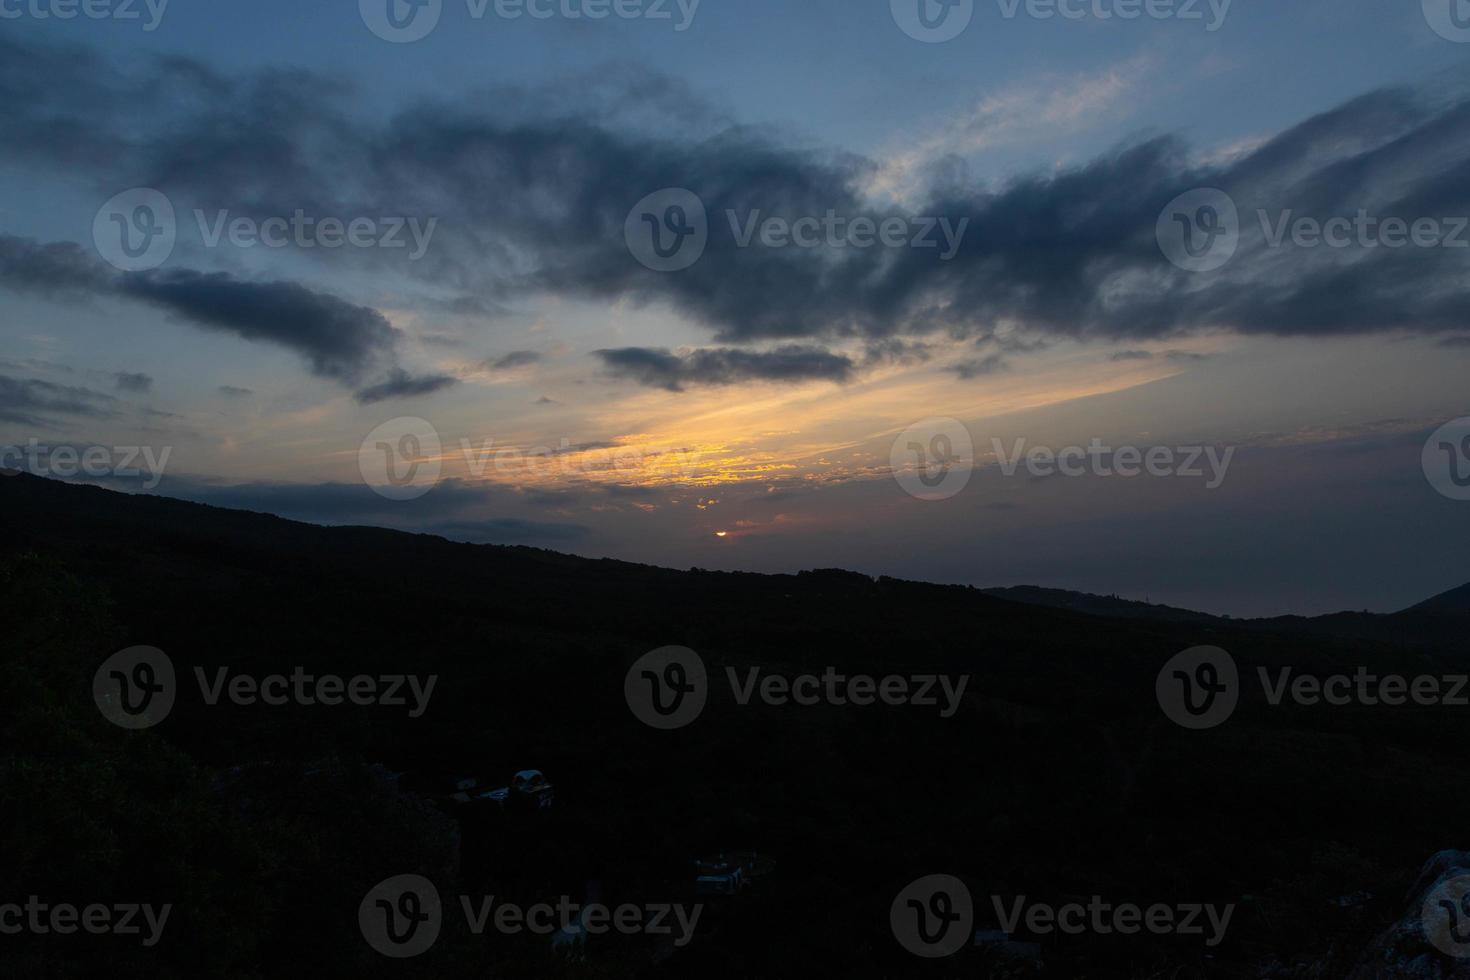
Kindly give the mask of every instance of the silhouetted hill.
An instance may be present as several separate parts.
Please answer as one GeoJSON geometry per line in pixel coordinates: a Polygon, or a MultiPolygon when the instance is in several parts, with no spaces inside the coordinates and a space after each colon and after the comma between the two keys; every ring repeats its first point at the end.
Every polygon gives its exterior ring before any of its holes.
{"type": "Polygon", "coordinates": [[[1440,594],[1410,608],[1407,612],[1443,612],[1464,614],[1470,612],[1470,583],[1458,588],[1440,594]]]}
{"type": "Polygon", "coordinates": [[[1169,615],[1115,616],[1008,601],[982,592],[825,570],[787,576],[680,571],[366,528],[318,527],[261,515],[18,476],[0,479],[0,614],[7,640],[0,678],[0,790],[8,810],[0,879],[87,901],[88,889],[176,903],[174,941],[147,952],[119,945],[6,947],[22,975],[626,977],[978,976],[990,969],[981,949],[929,964],[900,949],[889,928],[889,904],[920,875],[956,874],[976,893],[977,928],[995,928],[989,895],[1238,905],[1226,942],[1208,950],[1196,936],[1018,935],[1041,945],[1049,976],[1271,976],[1267,963],[1344,976],[1370,939],[1402,916],[1401,901],[1428,855],[1462,843],[1470,790],[1462,776],[1462,709],[1269,705],[1254,678],[1258,667],[1318,676],[1356,668],[1423,674],[1466,670],[1462,644],[1407,649],[1396,637],[1169,615]],[[677,951],[623,936],[590,942],[583,961],[553,956],[546,942],[448,929],[431,953],[400,964],[368,950],[356,926],[356,906],[371,886],[395,874],[427,874],[445,895],[582,896],[592,881],[608,901],[691,901],[693,859],[733,849],[755,849],[776,867],[747,893],[716,902],[692,944],[677,951]],[[383,705],[208,704],[194,680],[195,676],[432,674],[438,685],[421,718],[383,705]],[[967,677],[951,717],[928,705],[739,704],[727,673],[967,677]],[[1203,643],[1228,649],[1245,681],[1235,716],[1211,731],[1187,731],[1166,719],[1154,693],[1161,667],[1177,652],[1203,643]],[[180,678],[177,704],[157,727],[127,732],[104,721],[92,700],[93,674],[111,653],[141,643],[164,650],[180,678]],[[638,721],[623,696],[633,661],[666,644],[694,648],[710,670],[709,705],[687,728],[660,732],[638,721]],[[455,809],[448,797],[459,777],[505,778],[523,768],[541,768],[556,786],[556,807],[542,814],[494,820],[455,809]]]}
{"type": "Polygon", "coordinates": [[[1093,594],[1030,586],[984,589],[985,594],[1011,601],[1074,611],[1098,616],[1180,623],[1204,623],[1218,621],[1219,617],[1180,608],[1093,594]]]}
{"type": "Polygon", "coordinates": [[[1450,650],[1464,641],[1465,614],[1470,613],[1470,584],[1396,613],[1342,612],[1313,617],[1288,616],[1253,619],[1235,619],[1169,606],[1064,590],[1027,586],[984,589],[985,594],[996,598],[1113,619],[1190,624],[1202,627],[1231,624],[1235,629],[1364,641],[1423,650],[1450,650]]]}

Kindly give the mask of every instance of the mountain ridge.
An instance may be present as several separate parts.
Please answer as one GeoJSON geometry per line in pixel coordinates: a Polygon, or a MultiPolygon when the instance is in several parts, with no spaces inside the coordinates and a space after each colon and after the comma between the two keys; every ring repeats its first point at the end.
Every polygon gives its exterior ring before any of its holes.
{"type": "Polygon", "coordinates": [[[33,496],[44,487],[65,495],[106,494],[139,502],[139,509],[179,507],[227,521],[239,521],[239,517],[222,518],[218,515],[246,515],[288,527],[311,528],[346,536],[399,535],[409,538],[434,540],[457,547],[486,549],[484,554],[530,558],[561,563],[590,563],[605,568],[622,567],[646,573],[705,574],[764,577],[774,581],[786,578],[812,577],[832,583],[885,582],[935,589],[963,589],[1001,601],[1111,619],[1198,625],[1229,623],[1239,626],[1298,629],[1320,627],[1326,633],[1342,633],[1345,622],[1355,624],[1349,633],[1362,633],[1364,623],[1383,623],[1398,616],[1411,620],[1425,614],[1434,616],[1470,612],[1470,582],[1393,613],[1336,612],[1312,616],[1293,615],[1242,618],[1088,592],[1022,584],[1006,586],[986,587],[868,575],[844,569],[815,568],[789,572],[758,572],[676,568],[612,558],[590,558],[533,546],[458,541],[430,531],[416,531],[357,524],[328,525],[282,517],[271,512],[226,507],[156,494],[134,494],[94,484],[56,480],[13,471],[0,475],[0,489],[9,484],[23,489],[23,496],[33,496]]]}

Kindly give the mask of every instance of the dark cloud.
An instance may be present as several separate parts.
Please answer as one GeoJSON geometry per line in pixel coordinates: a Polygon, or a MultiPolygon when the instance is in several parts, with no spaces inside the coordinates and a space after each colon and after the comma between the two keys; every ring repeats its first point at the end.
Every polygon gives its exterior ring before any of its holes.
{"type": "Polygon", "coordinates": [[[306,357],[314,373],[345,382],[355,382],[394,346],[399,334],[379,312],[287,281],[245,282],[225,273],[205,273],[189,270],[124,274],[119,293],[160,307],[195,324],[237,334],[248,340],[266,340],[292,349],[306,357]]]}
{"type": "Polygon", "coordinates": [[[1110,356],[1110,360],[1114,362],[1143,361],[1155,360],[1160,357],[1172,362],[1194,362],[1207,360],[1210,355],[1185,350],[1171,349],[1158,354],[1145,350],[1127,350],[1116,352],[1110,356]]]}
{"type": "MultiPolygon", "coordinates": [[[[246,282],[227,273],[207,273],[185,269],[117,273],[73,243],[46,244],[0,234],[0,284],[14,289],[77,299],[105,297],[122,298],[152,306],[193,325],[234,334],[246,340],[271,342],[303,355],[315,374],[352,385],[380,366],[393,363],[400,334],[379,312],[289,281],[246,282]]],[[[126,375],[131,379],[143,379],[145,375],[126,375]]]]}
{"type": "Polygon", "coordinates": [[[116,275],[95,256],[74,243],[39,243],[33,240],[0,234],[0,285],[48,296],[67,298],[85,298],[116,288],[116,275]]]}
{"type": "Polygon", "coordinates": [[[153,378],[145,373],[118,372],[113,375],[116,386],[120,390],[132,392],[146,392],[152,389],[153,378]]]}
{"type": "Polygon", "coordinates": [[[932,355],[933,345],[916,341],[906,341],[895,337],[867,343],[864,352],[864,366],[871,366],[885,364],[896,364],[909,366],[927,362],[932,355]]]}
{"type": "Polygon", "coordinates": [[[50,427],[56,423],[49,417],[56,414],[96,418],[110,417],[113,413],[112,404],[116,400],[111,396],[80,387],[59,385],[38,379],[21,379],[0,374],[0,420],[29,426],[50,427]]]}
{"type": "Polygon", "coordinates": [[[251,396],[255,393],[252,389],[230,385],[222,385],[217,388],[219,393],[225,396],[233,398],[242,398],[251,396]]]}
{"type": "MultiPolygon", "coordinates": [[[[1223,327],[1249,333],[1320,336],[1394,330],[1448,333],[1470,327],[1470,286],[1463,249],[1269,247],[1256,211],[1327,219],[1359,212],[1407,218],[1470,214],[1470,100],[1462,91],[1395,89],[1373,92],[1286,130],[1255,151],[1227,164],[1203,164],[1182,142],[1167,136],[1129,143],[1084,164],[983,188],[957,163],[934,169],[939,181],[913,187],[907,208],[875,208],[863,193],[878,164],[852,154],[810,149],[753,128],[727,125],[668,79],[625,71],[599,81],[597,93],[578,97],[575,86],[421,104],[395,117],[372,121],[350,112],[345,87],[319,74],[274,71],[234,78],[179,58],[124,72],[87,51],[5,43],[0,52],[0,160],[56,167],[170,194],[178,208],[227,205],[240,215],[351,214],[455,215],[439,227],[432,252],[415,264],[384,248],[334,252],[334,261],[387,263],[466,300],[464,310],[546,292],[594,300],[668,304],[727,344],[932,336],[999,341],[1001,325],[1019,325],[1029,336],[1140,341],[1223,327]],[[971,222],[951,260],[940,260],[941,248],[739,248],[726,216],[822,217],[830,211],[841,217],[931,216],[971,222]],[[1207,186],[1228,191],[1241,212],[1241,242],[1233,262],[1215,273],[1187,273],[1164,260],[1154,230],[1163,207],[1184,191],[1207,186]],[[622,232],[631,206],[650,193],[671,186],[698,193],[711,219],[708,248],[695,266],[672,275],[647,270],[630,256],[622,232]],[[661,117],[684,120],[674,141],[650,123],[661,117]]],[[[630,356],[622,367],[661,387],[682,384],[681,367],[657,358],[630,356]]],[[[34,255],[34,283],[73,281],[51,268],[70,255],[34,255]]],[[[358,365],[333,350],[318,368],[333,377],[358,365]]],[[[370,346],[385,326],[358,315],[370,346]]]]}
{"type": "Polygon", "coordinates": [[[664,495],[669,491],[665,488],[628,484],[602,484],[597,488],[599,492],[613,498],[641,499],[648,500],[664,495]]]}
{"type": "Polygon", "coordinates": [[[387,379],[359,391],[356,395],[356,400],[362,404],[371,404],[392,399],[430,394],[445,389],[458,383],[458,379],[445,375],[414,376],[403,370],[398,369],[393,371],[387,379]]]}
{"type": "Polygon", "coordinates": [[[974,358],[961,361],[954,365],[951,369],[960,378],[964,380],[988,376],[1009,371],[1009,366],[1002,354],[992,354],[981,358],[974,358]]]}
{"type": "Polygon", "coordinates": [[[856,367],[851,359],[819,348],[791,345],[764,352],[724,348],[698,350],[677,355],[664,348],[627,348],[596,351],[610,373],[647,386],[678,392],[690,386],[725,385],[751,381],[793,381],[826,380],[840,382],[848,380],[856,367]]]}
{"type": "Polygon", "coordinates": [[[542,355],[534,351],[514,351],[499,357],[486,360],[483,365],[489,370],[507,370],[539,363],[542,359],[542,355]]]}

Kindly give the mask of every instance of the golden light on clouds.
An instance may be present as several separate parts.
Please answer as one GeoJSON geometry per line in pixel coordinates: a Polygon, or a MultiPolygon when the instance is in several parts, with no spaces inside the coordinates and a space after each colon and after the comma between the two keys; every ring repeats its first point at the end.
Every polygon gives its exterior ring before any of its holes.
{"type": "MultiPolygon", "coordinates": [[[[616,400],[558,414],[556,439],[548,438],[547,419],[524,416],[507,420],[508,432],[494,436],[477,425],[468,438],[445,435],[441,458],[445,476],[527,489],[554,490],[589,484],[624,488],[708,490],[723,486],[763,486],[770,489],[807,488],[888,476],[890,441],[915,419],[942,415],[976,423],[981,427],[1010,414],[1132,388],[1176,375],[1182,368],[1165,358],[1112,360],[1093,347],[1078,346],[1037,356],[1015,355],[1017,366],[979,378],[961,378],[938,357],[923,366],[884,366],[845,386],[823,381],[797,384],[756,383],[676,391],[623,389],[616,400]]],[[[707,493],[689,504],[703,511],[718,504],[718,495],[707,493]]],[[[973,348],[954,347],[951,359],[973,353],[973,348]]]]}

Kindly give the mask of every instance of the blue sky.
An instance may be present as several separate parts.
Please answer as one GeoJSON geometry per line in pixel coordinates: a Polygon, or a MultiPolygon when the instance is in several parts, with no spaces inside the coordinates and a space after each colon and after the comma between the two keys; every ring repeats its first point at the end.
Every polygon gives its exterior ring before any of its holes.
{"type": "Polygon", "coordinates": [[[1470,505],[1437,492],[1422,457],[1431,432],[1466,414],[1465,254],[1453,248],[1270,244],[1266,217],[1433,219],[1442,233],[1465,214],[1465,45],[1435,32],[1446,1],[1194,4],[1201,18],[1098,18],[1115,0],[1049,19],[978,0],[969,27],[943,44],[908,37],[887,0],[666,4],[670,19],[473,18],[464,0],[448,0],[428,37],[399,45],[374,35],[357,3],[168,4],[155,31],[138,21],[37,18],[50,0],[6,0],[0,20],[0,125],[0,441],[6,446],[168,447],[167,473],[147,489],[333,523],[372,523],[665,564],[784,571],[823,565],[978,585],[1038,584],[1110,592],[1241,614],[1398,607],[1470,579],[1460,548],[1470,505]],[[1232,447],[1228,478],[1004,475],[998,464],[1020,439],[1028,446],[1232,447]],[[736,245],[739,221],[816,219],[827,213],[966,223],[951,263],[936,250],[736,245]],[[1179,193],[1221,187],[1238,213],[1240,249],[1211,271],[1170,266],[1153,235],[1179,193]],[[209,242],[213,221],[286,222],[294,215],[371,223],[374,242],[402,218],[429,230],[421,250],[209,242]],[[640,197],[689,188],[709,216],[709,246],[687,270],[652,270],[631,243],[640,197]],[[161,194],[176,214],[176,243],[161,265],[123,270],[95,241],[111,198],[139,187],[161,194]],[[894,463],[916,424],[929,448],[949,419],[971,443],[962,493],[926,501],[894,463]],[[364,447],[419,434],[417,419],[433,432],[437,479],[411,500],[390,500],[364,470],[364,447]]]}
{"type": "MultiPolygon", "coordinates": [[[[1141,74],[1127,128],[1183,131],[1206,145],[1273,131],[1376,86],[1417,82],[1462,64],[1464,51],[1431,32],[1418,4],[1351,0],[1273,4],[1234,1],[1219,31],[1200,21],[1124,21],[1006,18],[998,0],[981,0],[969,30],[951,42],[926,46],[898,32],[885,2],[749,0],[739,4],[702,0],[689,29],[679,33],[665,21],[473,20],[463,0],[450,0],[435,32],[414,45],[386,45],[366,29],[353,2],[302,4],[271,0],[243,6],[171,1],[158,30],[146,33],[137,22],[19,20],[4,25],[10,35],[88,44],[122,55],[188,55],[224,70],[243,71],[269,66],[307,66],[355,80],[365,93],[358,107],[365,112],[389,110],[423,95],[473,91],[486,85],[554,83],[620,61],[675,76],[746,123],[787,127],[800,135],[861,152],[875,152],[919,120],[952,116],[981,96],[1047,77],[1084,83],[1139,58],[1151,59],[1158,69],[1141,74]]],[[[1068,145],[1079,155],[1105,147],[1127,130],[1112,129],[1068,145]]],[[[1051,159],[1035,154],[1020,165],[1046,166],[1051,159]]]]}

